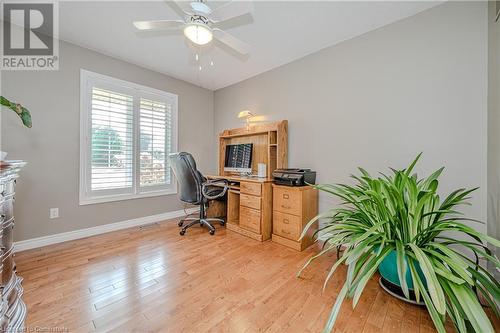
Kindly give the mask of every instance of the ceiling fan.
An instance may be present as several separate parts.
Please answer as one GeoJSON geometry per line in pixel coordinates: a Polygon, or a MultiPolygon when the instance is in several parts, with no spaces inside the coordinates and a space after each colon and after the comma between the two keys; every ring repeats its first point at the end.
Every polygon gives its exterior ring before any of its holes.
{"type": "Polygon", "coordinates": [[[212,10],[206,3],[206,0],[189,1],[173,1],[180,9],[184,14],[184,20],[168,20],[134,21],[133,24],[139,30],[143,31],[166,30],[178,30],[183,29],[184,34],[189,40],[198,45],[204,45],[210,42],[214,38],[225,44],[240,53],[244,55],[248,54],[250,49],[249,45],[230,34],[216,27],[218,23],[249,13],[253,13],[253,3],[248,1],[233,1],[212,10]]]}

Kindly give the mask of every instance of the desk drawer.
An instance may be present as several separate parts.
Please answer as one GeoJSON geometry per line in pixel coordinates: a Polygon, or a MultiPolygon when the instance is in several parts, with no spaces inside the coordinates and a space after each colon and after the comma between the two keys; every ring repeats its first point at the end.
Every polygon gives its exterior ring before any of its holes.
{"type": "Polygon", "coordinates": [[[283,213],[292,214],[297,216],[301,216],[302,212],[302,197],[300,191],[289,190],[288,188],[279,187],[275,187],[273,191],[273,209],[283,213]]]}
{"type": "Polygon", "coordinates": [[[244,194],[240,194],[240,205],[243,206],[255,209],[260,210],[261,206],[261,198],[256,196],[244,194]]]}
{"type": "Polygon", "coordinates": [[[286,238],[296,241],[298,240],[302,231],[301,218],[296,216],[275,211],[273,213],[273,233],[286,238]]]}
{"type": "Polygon", "coordinates": [[[244,194],[247,194],[259,196],[261,195],[261,184],[259,183],[244,182],[240,182],[240,192],[244,194]]]}
{"type": "Polygon", "coordinates": [[[242,228],[258,233],[260,233],[261,229],[261,216],[260,211],[246,207],[242,206],[241,208],[240,206],[240,219],[239,224],[242,228]]]}

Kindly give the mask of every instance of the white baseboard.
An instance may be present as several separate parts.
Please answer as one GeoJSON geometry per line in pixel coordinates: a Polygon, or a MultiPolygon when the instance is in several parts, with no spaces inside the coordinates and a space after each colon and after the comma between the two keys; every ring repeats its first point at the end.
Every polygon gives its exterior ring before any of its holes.
{"type": "Polygon", "coordinates": [[[184,216],[186,212],[189,214],[197,211],[197,208],[190,208],[188,209],[175,211],[128,220],[114,223],[106,224],[94,227],[76,230],[52,235],[46,236],[20,241],[14,243],[14,252],[19,252],[40,247],[64,242],[110,232],[149,224],[176,218],[184,216]]]}

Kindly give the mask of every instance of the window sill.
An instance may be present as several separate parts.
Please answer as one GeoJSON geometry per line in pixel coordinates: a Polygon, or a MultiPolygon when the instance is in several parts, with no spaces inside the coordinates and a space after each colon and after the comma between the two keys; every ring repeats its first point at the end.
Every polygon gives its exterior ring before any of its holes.
{"type": "Polygon", "coordinates": [[[154,191],[137,194],[108,195],[106,196],[97,196],[89,198],[84,198],[80,197],[79,204],[80,206],[87,205],[103,203],[121,201],[146,198],[161,196],[177,194],[177,190],[171,189],[168,190],[154,191]]]}

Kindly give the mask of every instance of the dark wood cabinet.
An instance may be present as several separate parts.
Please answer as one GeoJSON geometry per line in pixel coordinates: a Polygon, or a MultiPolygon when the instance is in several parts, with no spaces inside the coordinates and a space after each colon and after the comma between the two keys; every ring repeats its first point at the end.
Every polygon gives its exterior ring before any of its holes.
{"type": "Polygon", "coordinates": [[[14,215],[15,187],[17,180],[19,171],[26,163],[19,161],[11,161],[0,166],[0,222],[1,226],[0,231],[0,250],[1,256],[0,271],[1,275],[0,286],[1,295],[0,316],[0,332],[19,332],[23,331],[26,314],[26,307],[21,297],[23,293],[23,289],[21,283],[23,279],[17,276],[13,257],[14,247],[13,241],[14,215]]]}

